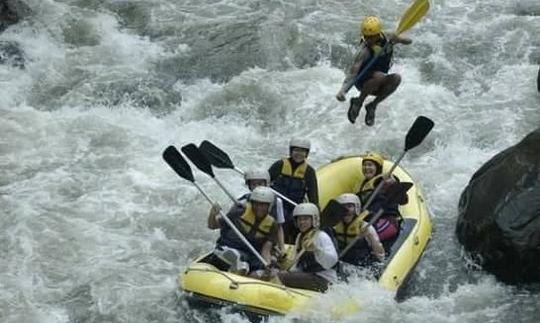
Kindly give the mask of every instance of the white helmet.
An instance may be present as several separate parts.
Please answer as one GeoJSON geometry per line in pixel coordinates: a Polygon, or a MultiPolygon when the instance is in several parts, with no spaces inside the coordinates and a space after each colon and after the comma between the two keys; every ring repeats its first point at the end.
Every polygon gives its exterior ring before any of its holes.
{"type": "Polygon", "coordinates": [[[248,181],[253,180],[264,180],[266,181],[266,185],[269,185],[270,181],[270,176],[267,170],[265,169],[249,169],[251,170],[247,170],[244,174],[244,177],[246,185],[248,185],[248,181]]]}
{"type": "Polygon", "coordinates": [[[301,138],[295,137],[290,140],[289,145],[290,148],[296,147],[305,149],[309,151],[311,147],[310,140],[301,138]]]}
{"type": "Polygon", "coordinates": [[[252,192],[250,196],[250,201],[272,204],[274,200],[274,194],[272,190],[268,187],[262,186],[257,186],[252,192]]]}
{"type": "Polygon", "coordinates": [[[354,194],[350,193],[344,193],[337,197],[337,202],[343,205],[344,204],[353,204],[355,207],[355,212],[357,215],[360,211],[361,207],[361,202],[358,196],[354,194]]]}
{"type": "Polygon", "coordinates": [[[295,217],[303,215],[308,215],[312,217],[313,226],[318,227],[320,222],[319,217],[320,219],[319,211],[318,207],[315,204],[311,203],[300,203],[294,208],[293,213],[293,217],[295,217]]]}

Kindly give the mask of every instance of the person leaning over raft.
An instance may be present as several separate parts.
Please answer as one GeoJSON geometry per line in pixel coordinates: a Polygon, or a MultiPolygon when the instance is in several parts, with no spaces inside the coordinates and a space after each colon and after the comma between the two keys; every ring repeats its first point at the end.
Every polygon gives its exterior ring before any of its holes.
{"type": "MultiPolygon", "coordinates": [[[[249,199],[249,202],[245,204],[236,204],[227,214],[227,216],[249,242],[261,255],[267,263],[271,263],[271,251],[273,246],[277,241],[277,223],[269,213],[272,204],[274,200],[274,194],[270,188],[263,186],[258,186],[252,192],[249,199]]],[[[208,228],[213,229],[220,229],[220,236],[217,241],[217,245],[213,254],[230,266],[229,271],[244,275],[252,271],[265,268],[260,261],[230,227],[224,221],[219,214],[219,208],[213,206],[208,217],[208,228]]]]}
{"type": "Polygon", "coordinates": [[[385,255],[385,251],[373,226],[362,220],[369,211],[365,211],[360,215],[361,207],[360,200],[357,195],[350,193],[344,193],[335,200],[347,209],[347,213],[340,222],[339,222],[332,228],[338,244],[338,249],[340,253],[362,232],[364,237],[358,240],[341,258],[345,262],[355,265],[367,266],[376,261],[384,261],[385,255]]]}
{"type": "Polygon", "coordinates": [[[401,82],[401,77],[398,73],[387,74],[390,68],[393,55],[393,45],[397,43],[407,45],[412,43],[411,39],[401,37],[393,33],[384,33],[382,30],[382,24],[379,18],[374,16],[369,16],[362,21],[360,27],[363,38],[361,40],[360,49],[355,58],[349,73],[346,77],[341,88],[336,96],[337,100],[344,102],[348,84],[362,73],[361,77],[355,81],[354,85],[360,92],[359,98],[351,98],[348,113],[348,118],[350,122],[354,124],[357,117],[364,102],[368,95],[374,95],[375,99],[366,105],[366,114],[365,121],[366,125],[371,126],[374,124],[376,106],[395,91],[401,82]],[[378,53],[379,55],[375,62],[365,71],[365,67],[378,53]],[[380,53],[384,47],[386,52],[380,53]]]}
{"type": "Polygon", "coordinates": [[[294,208],[293,215],[300,232],[297,237],[295,243],[295,248],[297,255],[304,250],[303,254],[289,271],[281,271],[277,275],[282,284],[289,287],[307,289],[318,291],[325,292],[330,284],[337,282],[337,274],[335,268],[337,266],[338,256],[335,244],[331,237],[325,232],[319,229],[319,209],[315,204],[309,203],[301,203],[294,208]]]}
{"type": "MultiPolygon", "coordinates": [[[[292,138],[289,143],[289,157],[274,162],[269,169],[270,177],[272,182],[271,187],[296,203],[302,203],[307,193],[308,201],[316,205],[319,203],[317,178],[314,168],[307,163],[307,158],[310,151],[311,145],[309,140],[298,138],[292,138]]],[[[298,233],[291,215],[294,206],[285,200],[284,207],[284,212],[285,220],[284,227],[285,243],[293,243],[297,233],[298,233]]]]}

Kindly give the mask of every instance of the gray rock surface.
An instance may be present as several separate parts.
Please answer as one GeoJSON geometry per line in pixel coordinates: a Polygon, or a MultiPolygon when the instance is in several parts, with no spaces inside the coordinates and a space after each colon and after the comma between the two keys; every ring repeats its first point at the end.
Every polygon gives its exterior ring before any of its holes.
{"type": "Polygon", "coordinates": [[[459,213],[456,229],[458,239],[465,249],[473,255],[473,259],[480,260],[482,267],[504,282],[517,283],[540,282],[540,128],[525,137],[520,143],[503,151],[484,164],[473,176],[461,196],[459,204],[459,213]]]}

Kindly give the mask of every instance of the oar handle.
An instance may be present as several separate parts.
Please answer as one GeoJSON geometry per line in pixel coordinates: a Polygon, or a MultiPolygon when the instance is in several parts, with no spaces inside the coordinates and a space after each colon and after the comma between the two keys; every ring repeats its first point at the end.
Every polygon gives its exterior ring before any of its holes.
{"type": "Polygon", "coordinates": [[[218,185],[234,203],[235,203],[239,202],[237,200],[230,192],[216,177],[212,177],[214,180],[218,185]]]}
{"type": "MultiPolygon", "coordinates": [[[[293,201],[286,196],[276,190],[271,187],[269,187],[274,193],[275,194],[287,202],[294,206],[298,205],[297,204],[297,203],[293,201]]],[[[243,175],[245,174],[242,170],[235,166],[234,167],[233,169],[240,174],[243,175]]]]}
{"type": "Polygon", "coordinates": [[[245,173],[240,169],[238,167],[234,166],[233,170],[240,174],[240,175],[244,176],[245,173]]]}
{"type": "Polygon", "coordinates": [[[269,187],[275,194],[287,202],[294,206],[297,206],[297,203],[293,201],[281,193],[274,189],[270,187],[269,187]]]}
{"type": "Polygon", "coordinates": [[[307,251],[304,249],[302,249],[295,257],[293,261],[289,267],[288,270],[292,269],[297,264],[300,259],[304,254],[307,251]]]}
{"type": "MultiPolygon", "coordinates": [[[[224,212],[220,210],[219,212],[220,214],[227,224],[235,233],[250,250],[261,262],[265,267],[269,266],[267,262],[261,255],[251,244],[238,229],[227,216],[224,212]]],[[[200,192],[208,201],[210,204],[214,205],[214,202],[207,194],[196,182],[192,182],[200,192]]]]}

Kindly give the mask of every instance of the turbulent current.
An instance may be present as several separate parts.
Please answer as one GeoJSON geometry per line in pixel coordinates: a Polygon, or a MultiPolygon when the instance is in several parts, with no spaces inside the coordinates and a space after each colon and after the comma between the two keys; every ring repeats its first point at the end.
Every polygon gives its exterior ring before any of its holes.
{"type": "MultiPolygon", "coordinates": [[[[402,151],[405,134],[417,115],[426,115],[437,124],[423,143],[408,153],[401,163],[421,185],[433,215],[434,234],[406,289],[405,298],[399,302],[373,282],[360,279],[334,286],[321,303],[301,320],[327,323],[329,309],[350,297],[361,300],[365,310],[344,319],[349,322],[538,322],[539,286],[508,286],[472,265],[457,242],[454,233],[459,195],[476,169],[495,154],[518,141],[540,124],[540,98],[535,84],[540,56],[540,16],[529,15],[514,1],[433,1],[425,18],[405,34],[414,40],[411,46],[397,46],[392,70],[401,74],[403,81],[398,90],[379,106],[374,127],[363,126],[363,112],[354,126],[346,120],[347,103],[339,103],[335,98],[358,43],[358,23],[366,14],[380,15],[387,29],[394,29],[410,1],[216,0],[24,0],[32,13],[0,34],[0,41],[14,42],[24,54],[24,68],[8,64],[0,65],[0,323],[105,322],[246,322],[245,318],[226,309],[203,311],[189,307],[178,292],[177,276],[195,255],[212,248],[218,233],[205,228],[209,205],[191,184],[178,177],[160,157],[165,147],[209,140],[224,149],[241,170],[253,166],[266,167],[286,154],[290,136],[302,136],[313,141],[309,161],[315,168],[340,155],[378,150],[394,161],[402,151]]],[[[231,170],[218,170],[215,175],[237,196],[246,191],[241,177],[231,170]]],[[[228,206],[227,196],[205,175],[195,170],[196,181],[217,201],[228,206]]],[[[291,322],[292,317],[272,317],[269,322],[291,322]]]]}

